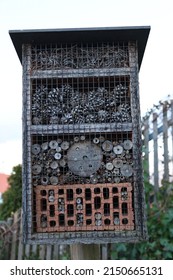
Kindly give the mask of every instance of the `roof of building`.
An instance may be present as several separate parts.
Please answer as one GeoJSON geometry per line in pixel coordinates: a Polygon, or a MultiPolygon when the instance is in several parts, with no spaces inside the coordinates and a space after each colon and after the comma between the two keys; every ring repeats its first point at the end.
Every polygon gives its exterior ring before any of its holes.
{"type": "Polygon", "coordinates": [[[1,173],[0,174],[0,193],[4,193],[9,187],[9,185],[8,181],[9,175],[8,175],[1,173]]]}
{"type": "Polygon", "coordinates": [[[60,29],[52,29],[18,30],[10,30],[9,33],[21,63],[22,63],[22,44],[32,44],[61,43],[73,43],[80,42],[84,43],[101,42],[109,42],[113,41],[122,42],[137,41],[138,45],[138,58],[139,68],[140,68],[142,61],[150,30],[150,26],[136,26],[132,27],[109,27],[87,28],[60,29]]]}

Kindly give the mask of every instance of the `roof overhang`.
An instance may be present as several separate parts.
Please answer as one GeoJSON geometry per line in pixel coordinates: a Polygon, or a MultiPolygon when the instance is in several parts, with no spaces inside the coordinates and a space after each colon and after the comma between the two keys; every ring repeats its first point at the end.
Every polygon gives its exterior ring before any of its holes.
{"type": "Polygon", "coordinates": [[[36,30],[38,29],[30,30],[10,30],[9,33],[17,53],[21,63],[22,63],[22,44],[44,44],[49,43],[47,44],[54,43],[74,43],[81,42],[85,43],[100,42],[123,42],[136,41],[138,45],[138,56],[139,70],[141,65],[144,53],[148,38],[150,30],[150,26],[136,26],[132,27],[113,27],[85,28],[63,29],[42,29],[36,30]]]}

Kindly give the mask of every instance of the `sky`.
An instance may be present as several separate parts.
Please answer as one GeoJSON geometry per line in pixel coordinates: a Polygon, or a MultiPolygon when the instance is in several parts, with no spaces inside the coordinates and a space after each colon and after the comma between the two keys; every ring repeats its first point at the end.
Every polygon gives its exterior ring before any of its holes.
{"type": "Polygon", "coordinates": [[[133,26],[152,26],[144,55],[139,75],[140,97],[141,115],[143,116],[153,105],[158,103],[160,100],[164,100],[169,96],[173,99],[173,85],[172,81],[173,53],[172,49],[173,43],[173,35],[172,28],[173,24],[172,7],[172,0],[89,0],[85,1],[81,0],[16,0],[0,0],[0,79],[1,83],[0,92],[0,173],[10,174],[15,165],[22,163],[22,68],[19,60],[9,35],[9,30],[35,29],[74,28],[91,27],[110,27],[133,26]]]}

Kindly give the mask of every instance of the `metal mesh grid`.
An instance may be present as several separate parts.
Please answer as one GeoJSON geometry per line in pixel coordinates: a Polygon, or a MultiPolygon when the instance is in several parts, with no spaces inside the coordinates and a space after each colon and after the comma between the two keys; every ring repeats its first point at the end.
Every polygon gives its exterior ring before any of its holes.
{"type": "Polygon", "coordinates": [[[134,230],[134,217],[132,207],[132,186],[128,182],[123,184],[109,184],[83,185],[76,185],[71,188],[63,185],[58,187],[48,186],[47,187],[41,186],[35,188],[36,196],[36,232],[60,232],[64,231],[109,230],[115,230],[119,231],[126,230],[134,230]]]}
{"type": "Polygon", "coordinates": [[[129,60],[128,43],[121,43],[117,44],[106,42],[108,43],[88,44],[64,44],[37,45],[32,47],[32,70],[45,70],[52,69],[50,70],[59,69],[66,69],[73,68],[71,69],[88,68],[110,68],[129,67],[129,60]]]}
{"type": "Polygon", "coordinates": [[[47,79],[33,80],[32,85],[32,123],[37,125],[40,124],[70,124],[93,123],[131,122],[130,92],[129,85],[129,77],[123,76],[105,77],[71,78],[47,79]]]}
{"type": "Polygon", "coordinates": [[[32,147],[31,145],[32,172],[33,186],[41,185],[50,185],[69,184],[71,185],[79,183],[85,184],[90,183],[92,184],[113,182],[117,183],[122,182],[133,182],[133,151],[132,136],[131,132],[120,132],[118,133],[105,133],[107,134],[100,133],[98,134],[88,133],[61,135],[57,137],[57,135],[51,136],[53,135],[42,136],[38,135],[33,136],[32,147]]]}

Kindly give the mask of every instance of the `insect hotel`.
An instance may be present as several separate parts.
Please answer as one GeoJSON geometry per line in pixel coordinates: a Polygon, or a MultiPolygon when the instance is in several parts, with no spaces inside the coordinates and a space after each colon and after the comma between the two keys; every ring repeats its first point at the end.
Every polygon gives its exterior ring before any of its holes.
{"type": "Polygon", "coordinates": [[[30,30],[10,31],[10,35],[23,68],[23,201],[24,241],[31,244],[52,244],[124,242],[128,242],[146,239],[147,235],[145,221],[145,204],[143,182],[141,153],[142,147],[141,134],[138,74],[141,64],[149,33],[150,27],[124,27],[120,28],[59,29],[51,30],[30,30]]]}

